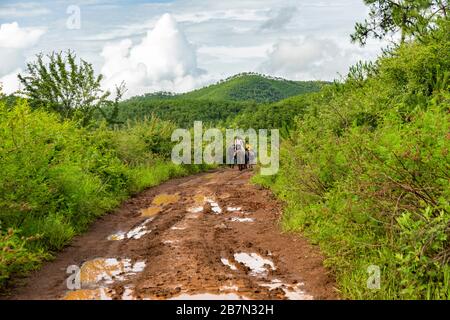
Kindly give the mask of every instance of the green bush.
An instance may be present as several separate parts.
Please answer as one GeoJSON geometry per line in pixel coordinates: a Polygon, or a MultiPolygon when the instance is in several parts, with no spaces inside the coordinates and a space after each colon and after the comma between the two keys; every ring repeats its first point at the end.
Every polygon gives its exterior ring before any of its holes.
{"type": "Polygon", "coordinates": [[[296,128],[282,144],[280,173],[275,177],[256,177],[254,181],[271,188],[286,204],[282,223],[287,231],[301,231],[315,243],[319,244],[326,256],[325,264],[335,273],[342,297],[361,299],[449,299],[450,221],[450,153],[449,127],[450,119],[450,24],[442,23],[441,27],[420,42],[407,43],[381,57],[374,65],[360,64],[354,67],[345,82],[326,87],[320,92],[312,95],[310,105],[303,116],[297,118],[296,128]],[[381,273],[381,290],[372,290],[367,287],[367,268],[372,265],[380,266],[381,273]]]}
{"type": "Polygon", "coordinates": [[[33,252],[26,248],[26,244],[31,242],[35,239],[29,238],[19,237],[18,233],[12,229],[8,229],[7,231],[0,231],[0,288],[7,284],[11,274],[17,274],[15,275],[23,274],[29,271],[36,269],[43,260],[49,256],[44,254],[42,250],[37,250],[33,252]]]}
{"type": "Polygon", "coordinates": [[[175,125],[154,118],[117,129],[110,129],[103,123],[95,129],[80,128],[75,121],[69,120],[61,121],[57,115],[38,109],[32,111],[25,100],[17,98],[15,106],[6,106],[0,101],[0,196],[0,282],[0,288],[12,274],[21,273],[34,268],[51,253],[64,247],[74,235],[85,230],[93,220],[117,206],[123,200],[130,195],[174,177],[186,175],[207,168],[200,166],[176,166],[169,161],[172,145],[170,138],[175,125]]]}

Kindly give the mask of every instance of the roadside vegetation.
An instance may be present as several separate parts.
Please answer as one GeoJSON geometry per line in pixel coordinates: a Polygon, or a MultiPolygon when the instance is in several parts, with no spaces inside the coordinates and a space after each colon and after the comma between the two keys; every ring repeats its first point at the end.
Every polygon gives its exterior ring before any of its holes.
{"type": "Polygon", "coordinates": [[[340,293],[344,298],[357,299],[450,299],[450,135],[450,25],[448,19],[442,19],[434,29],[421,35],[419,39],[406,41],[388,51],[373,64],[360,63],[352,68],[345,82],[324,88],[321,92],[308,97],[309,107],[297,117],[294,128],[283,142],[281,150],[281,171],[274,177],[255,176],[254,181],[271,188],[286,204],[282,223],[286,231],[301,232],[319,246],[326,256],[325,263],[336,275],[340,293]],[[368,289],[371,266],[378,266],[381,272],[380,289],[368,289]]]}
{"type": "MultiPolygon", "coordinates": [[[[130,195],[174,177],[191,174],[203,170],[207,166],[176,166],[170,160],[172,146],[171,135],[175,124],[152,117],[140,122],[128,122],[119,126],[105,120],[95,121],[92,117],[92,110],[96,110],[99,101],[105,102],[107,93],[100,93],[101,99],[97,100],[84,96],[86,100],[78,106],[65,107],[64,103],[49,91],[46,96],[40,90],[36,95],[26,94],[28,98],[0,97],[0,205],[0,288],[5,287],[12,276],[17,276],[40,266],[41,262],[52,257],[53,253],[63,248],[73,236],[86,230],[91,222],[114,208],[130,195]]],[[[54,88],[55,92],[64,92],[55,80],[58,74],[64,74],[64,65],[75,64],[74,55],[56,54],[52,57],[61,65],[50,75],[35,77],[30,76],[26,79],[37,88],[54,88]]],[[[84,72],[79,70],[73,78],[83,83],[84,72]]],[[[74,85],[67,94],[75,95],[79,87],[74,85]]],[[[42,68],[51,65],[38,60],[42,68]]],[[[98,91],[87,91],[98,97],[98,91]]]]}

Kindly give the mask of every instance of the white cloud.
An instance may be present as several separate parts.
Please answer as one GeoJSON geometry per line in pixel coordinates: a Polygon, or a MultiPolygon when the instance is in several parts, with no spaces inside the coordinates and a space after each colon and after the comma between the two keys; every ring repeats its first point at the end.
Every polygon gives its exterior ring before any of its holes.
{"type": "Polygon", "coordinates": [[[221,59],[227,61],[233,61],[243,59],[262,58],[266,57],[268,51],[272,48],[272,44],[264,44],[256,46],[244,46],[240,47],[234,46],[205,46],[198,49],[199,54],[203,54],[208,55],[212,57],[221,59]]]}
{"type": "Polygon", "coordinates": [[[17,22],[0,24],[0,81],[3,87],[3,92],[9,94],[17,90],[19,85],[17,75],[21,71],[20,67],[26,60],[24,51],[36,45],[41,37],[45,32],[45,30],[40,28],[21,28],[17,22]]]}
{"type": "Polygon", "coordinates": [[[21,64],[23,59],[20,49],[6,48],[0,48],[0,76],[4,75],[12,71],[17,68],[17,66],[21,64]]]}
{"type": "Polygon", "coordinates": [[[261,29],[263,30],[279,30],[286,26],[293,18],[296,14],[297,12],[297,8],[295,7],[283,7],[276,13],[277,14],[262,24],[261,29]]]}
{"type": "Polygon", "coordinates": [[[17,75],[23,71],[20,69],[16,69],[16,70],[0,78],[1,88],[2,86],[2,92],[6,94],[10,94],[18,90],[19,90],[20,84],[19,79],[18,81],[17,75]]]}
{"type": "Polygon", "coordinates": [[[45,29],[35,28],[21,28],[17,22],[11,23],[0,24],[0,48],[8,48],[21,49],[30,47],[36,44],[44,33],[45,33],[45,29]]]}
{"type": "Polygon", "coordinates": [[[348,49],[339,46],[333,39],[320,39],[313,37],[307,37],[302,39],[283,39],[277,42],[269,53],[267,60],[260,65],[260,71],[280,76],[294,79],[311,80],[332,80],[338,77],[338,73],[344,75],[352,64],[365,57],[356,48],[348,49]]]}
{"type": "Polygon", "coordinates": [[[164,14],[158,21],[153,30],[148,31],[146,35],[139,44],[135,45],[129,39],[113,44],[106,45],[101,54],[105,61],[101,71],[105,78],[104,86],[110,89],[125,80],[128,89],[127,96],[145,93],[152,91],[165,90],[179,92],[187,91],[196,87],[199,82],[206,80],[200,75],[204,72],[197,67],[197,58],[195,49],[188,41],[176,22],[170,14],[164,14]]]}
{"type": "Polygon", "coordinates": [[[228,9],[226,10],[214,10],[190,12],[179,13],[174,15],[177,21],[182,22],[201,23],[213,20],[245,21],[265,21],[268,10],[269,9],[228,9]]]}
{"type": "Polygon", "coordinates": [[[13,18],[32,17],[44,15],[51,13],[51,11],[44,7],[40,6],[40,4],[32,2],[27,3],[15,3],[12,5],[8,5],[0,6],[0,17],[9,19],[13,18]]]}

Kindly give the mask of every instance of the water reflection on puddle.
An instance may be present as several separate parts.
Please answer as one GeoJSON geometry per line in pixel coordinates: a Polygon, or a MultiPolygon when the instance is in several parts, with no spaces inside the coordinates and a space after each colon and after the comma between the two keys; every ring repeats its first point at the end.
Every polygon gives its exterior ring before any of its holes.
{"type": "Polygon", "coordinates": [[[155,196],[152,202],[153,204],[158,206],[171,204],[174,203],[178,202],[180,198],[180,195],[178,194],[160,194],[156,196],[155,196]]]}
{"type": "Polygon", "coordinates": [[[126,239],[133,239],[137,240],[141,238],[145,235],[151,232],[151,230],[148,230],[146,224],[147,224],[153,220],[153,218],[148,218],[150,219],[146,219],[143,223],[127,232],[119,231],[114,234],[110,235],[107,239],[113,241],[118,241],[126,239]]]}
{"type": "Polygon", "coordinates": [[[310,295],[307,295],[300,287],[304,284],[302,283],[294,285],[285,284],[281,280],[277,279],[273,279],[270,283],[260,283],[260,286],[270,288],[268,289],[272,290],[280,288],[284,292],[285,296],[288,300],[311,300],[314,298],[310,295]]]}
{"type": "Polygon", "coordinates": [[[269,269],[274,270],[276,269],[274,264],[270,259],[266,259],[255,253],[246,253],[240,252],[242,253],[235,253],[234,258],[237,262],[241,263],[251,269],[250,274],[255,275],[266,275],[269,269]]]}
{"type": "Polygon", "coordinates": [[[205,203],[209,203],[213,212],[213,213],[218,214],[222,213],[222,209],[219,205],[217,201],[211,196],[206,196],[202,194],[197,194],[193,196],[193,198],[194,202],[199,206],[193,207],[188,209],[188,211],[192,213],[199,212],[203,211],[203,206],[205,203]]]}
{"type": "Polygon", "coordinates": [[[205,198],[207,198],[202,194],[196,194],[193,198],[194,202],[198,204],[203,204],[205,202],[205,198]]]}
{"type": "Polygon", "coordinates": [[[161,212],[162,208],[158,206],[154,206],[144,209],[141,210],[141,215],[144,217],[150,217],[155,215],[161,212]]]}
{"type": "Polygon", "coordinates": [[[197,206],[199,207],[194,207],[188,208],[188,210],[187,211],[191,213],[198,213],[203,211],[203,207],[201,206],[197,206]]]}
{"type": "Polygon", "coordinates": [[[232,216],[231,221],[236,222],[253,222],[256,220],[253,218],[243,218],[237,217],[233,217],[232,216]]]}
{"type": "Polygon", "coordinates": [[[111,284],[115,281],[122,281],[131,276],[143,271],[146,265],[145,261],[138,261],[133,264],[130,259],[123,259],[119,260],[115,258],[100,258],[88,261],[83,264],[80,270],[80,280],[83,287],[92,286],[101,283],[111,284]]]}
{"type": "Polygon", "coordinates": [[[222,213],[222,210],[216,201],[212,198],[207,197],[205,200],[207,202],[211,205],[211,209],[215,214],[219,214],[222,213]]]}
{"type": "Polygon", "coordinates": [[[131,259],[103,258],[99,258],[87,261],[80,267],[80,280],[82,289],[67,292],[63,299],[68,300],[111,300],[114,293],[116,293],[111,289],[104,286],[106,285],[110,285],[117,281],[123,281],[141,272],[145,269],[146,263],[145,261],[138,261],[132,263],[131,259]]]}
{"type": "Polygon", "coordinates": [[[182,226],[175,226],[171,227],[171,230],[184,230],[188,227],[182,226]]]}
{"type": "Polygon", "coordinates": [[[227,266],[232,270],[237,270],[237,267],[233,264],[227,259],[225,258],[221,258],[221,262],[226,266],[227,266]]]}
{"type": "Polygon", "coordinates": [[[113,291],[105,288],[100,288],[96,289],[82,289],[68,292],[64,297],[63,299],[66,300],[112,300],[112,295],[113,291]]]}

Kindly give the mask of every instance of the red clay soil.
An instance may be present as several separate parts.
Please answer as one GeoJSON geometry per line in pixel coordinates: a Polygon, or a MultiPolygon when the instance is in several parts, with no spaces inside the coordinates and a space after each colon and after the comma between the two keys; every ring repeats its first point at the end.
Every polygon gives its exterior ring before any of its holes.
{"type": "Polygon", "coordinates": [[[264,190],[249,183],[252,172],[227,169],[221,169],[216,171],[173,180],[146,191],[130,199],[115,211],[97,220],[85,234],[76,237],[71,244],[56,256],[55,260],[47,263],[16,286],[5,299],[213,299],[337,299],[334,279],[322,265],[323,257],[317,248],[298,235],[282,233],[279,224],[282,208],[280,204],[268,190],[264,190]],[[66,268],[71,265],[80,266],[80,287],[76,290],[68,290],[66,268]]]}

